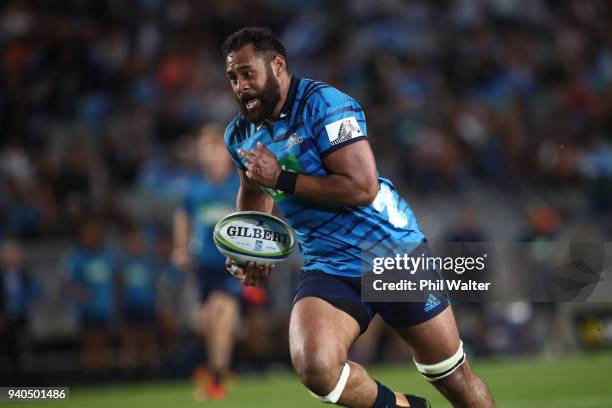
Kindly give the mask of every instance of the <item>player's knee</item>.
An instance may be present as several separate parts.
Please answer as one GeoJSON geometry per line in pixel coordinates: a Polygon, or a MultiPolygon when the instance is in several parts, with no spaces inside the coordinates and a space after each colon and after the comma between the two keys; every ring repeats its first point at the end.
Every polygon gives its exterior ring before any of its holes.
{"type": "Polygon", "coordinates": [[[434,364],[428,364],[418,363],[415,359],[415,364],[419,372],[430,382],[439,382],[444,379],[452,377],[455,373],[459,371],[458,376],[465,372],[466,360],[466,356],[463,347],[463,343],[460,342],[459,347],[453,355],[444,360],[434,364]]]}
{"type": "Polygon", "coordinates": [[[207,306],[209,308],[211,317],[214,321],[224,321],[230,317],[238,312],[239,305],[235,299],[229,295],[221,293],[222,294],[215,294],[216,296],[212,298],[207,306]]]}
{"type": "Polygon", "coordinates": [[[219,309],[218,319],[223,320],[231,320],[229,319],[238,314],[239,308],[238,304],[235,300],[230,298],[231,299],[225,300],[219,309]]]}
{"type": "Polygon", "coordinates": [[[328,395],[335,387],[346,359],[343,360],[333,353],[327,353],[320,350],[308,351],[303,349],[292,353],[292,363],[297,374],[303,384],[314,393],[318,395],[328,395]]]}

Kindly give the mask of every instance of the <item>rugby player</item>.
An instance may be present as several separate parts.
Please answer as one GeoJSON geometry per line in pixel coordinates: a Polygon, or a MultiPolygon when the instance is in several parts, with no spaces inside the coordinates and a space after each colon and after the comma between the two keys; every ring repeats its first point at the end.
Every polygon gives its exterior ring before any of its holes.
{"type": "MultiPolygon", "coordinates": [[[[305,263],[299,277],[289,330],[292,363],[302,383],[322,402],[362,408],[428,407],[429,403],[420,397],[398,393],[371,378],[363,367],[347,359],[347,350],[377,313],[406,341],[419,371],[456,407],[494,407],[493,400],[485,384],[472,372],[466,359],[451,308],[444,292],[435,294],[437,302],[433,304],[414,302],[398,303],[362,302],[360,294],[360,246],[365,242],[417,242],[423,251],[428,247],[410,207],[397,193],[392,183],[378,175],[375,160],[368,142],[364,112],[354,99],[327,84],[291,75],[284,47],[268,28],[245,28],[230,35],[221,47],[227,75],[241,111],[229,124],[225,133],[225,143],[235,163],[239,166],[240,188],[237,197],[237,209],[271,212],[275,202],[296,232],[305,263]]],[[[225,264],[244,285],[258,285],[273,270],[271,265],[252,263],[238,269],[229,258],[225,264]]]]}
{"type": "Polygon", "coordinates": [[[241,284],[227,274],[224,265],[225,258],[216,250],[212,238],[212,232],[216,222],[234,210],[235,195],[239,185],[239,181],[223,143],[223,128],[213,125],[207,125],[198,132],[196,143],[196,153],[203,172],[192,180],[182,204],[176,211],[174,219],[174,236],[175,246],[172,256],[173,263],[181,269],[192,269],[195,273],[200,304],[198,319],[201,332],[204,337],[208,361],[207,370],[199,369],[197,376],[201,384],[194,392],[195,399],[223,399],[226,395],[225,382],[228,376],[234,342],[234,330],[240,315],[240,300],[242,289],[241,284]]]}

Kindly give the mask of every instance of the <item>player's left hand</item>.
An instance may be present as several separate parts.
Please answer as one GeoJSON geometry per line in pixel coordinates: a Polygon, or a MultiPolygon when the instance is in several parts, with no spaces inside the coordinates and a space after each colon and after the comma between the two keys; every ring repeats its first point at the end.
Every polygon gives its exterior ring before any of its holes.
{"type": "Polygon", "coordinates": [[[275,155],[269,150],[262,143],[258,142],[256,147],[249,151],[248,152],[242,149],[239,149],[239,154],[244,157],[247,161],[245,165],[247,169],[246,174],[247,178],[255,182],[264,187],[274,188],[282,169],[275,155]]]}
{"type": "Polygon", "coordinates": [[[245,269],[245,274],[242,283],[247,286],[256,286],[262,284],[272,271],[276,265],[270,264],[261,263],[249,262],[245,269]]]}
{"type": "Polygon", "coordinates": [[[236,265],[229,257],[226,261],[226,266],[229,272],[243,284],[246,286],[256,286],[261,284],[268,276],[271,273],[275,266],[274,264],[267,264],[263,263],[249,262],[245,265],[241,266],[236,265]]]}

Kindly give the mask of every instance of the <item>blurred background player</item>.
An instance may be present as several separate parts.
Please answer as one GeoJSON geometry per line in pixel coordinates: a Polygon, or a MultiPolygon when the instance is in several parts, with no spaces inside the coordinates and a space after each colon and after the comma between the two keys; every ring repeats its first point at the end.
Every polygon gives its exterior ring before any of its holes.
{"type": "Polygon", "coordinates": [[[155,367],[157,360],[156,329],[155,325],[156,317],[156,296],[158,273],[157,265],[153,257],[146,251],[143,233],[137,225],[130,225],[125,234],[124,253],[121,258],[119,269],[120,300],[122,323],[121,342],[122,346],[121,355],[121,365],[127,374],[134,374],[137,369],[144,369],[147,373],[151,373],[155,367]]]}
{"type": "Polygon", "coordinates": [[[116,260],[109,249],[105,246],[103,226],[93,217],[88,217],[81,222],[78,234],[78,244],[68,252],[64,260],[64,269],[67,274],[67,289],[76,305],[81,327],[82,341],[81,362],[84,372],[92,379],[104,379],[112,367],[111,339],[109,329],[115,308],[116,272],[116,260]]]}
{"type": "Polygon", "coordinates": [[[2,384],[11,385],[23,385],[22,350],[22,345],[27,338],[24,334],[27,329],[29,311],[36,293],[33,282],[23,262],[23,256],[21,246],[17,241],[6,240],[0,244],[0,355],[4,355],[7,362],[4,372],[7,378],[0,377],[2,384]]]}
{"type": "Polygon", "coordinates": [[[242,287],[225,269],[225,256],[221,255],[213,243],[212,234],[215,225],[221,218],[234,210],[235,194],[238,189],[239,181],[223,141],[223,129],[216,125],[207,125],[197,133],[194,143],[197,160],[201,167],[201,173],[193,178],[181,207],[175,212],[174,225],[175,248],[173,252],[173,262],[182,269],[189,268],[194,272],[197,283],[200,306],[198,312],[198,324],[200,332],[204,339],[207,353],[207,362],[206,371],[199,369],[196,377],[200,383],[194,395],[198,399],[222,399],[226,396],[225,381],[229,371],[234,343],[234,331],[240,315],[240,299],[242,287]]]}
{"type": "Polygon", "coordinates": [[[157,310],[158,326],[160,333],[160,350],[165,368],[173,372],[175,371],[177,364],[176,354],[178,349],[178,342],[181,331],[181,307],[183,303],[184,295],[183,291],[185,281],[183,273],[171,262],[171,257],[173,246],[171,231],[167,228],[161,228],[156,245],[156,258],[159,274],[157,282],[157,310]]]}

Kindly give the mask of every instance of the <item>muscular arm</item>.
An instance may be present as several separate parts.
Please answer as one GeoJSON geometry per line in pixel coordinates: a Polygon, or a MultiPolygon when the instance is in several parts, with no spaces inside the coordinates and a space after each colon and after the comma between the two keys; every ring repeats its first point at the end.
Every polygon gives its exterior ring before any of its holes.
{"type": "MultiPolygon", "coordinates": [[[[356,206],[372,204],[378,192],[378,181],[375,160],[368,142],[361,140],[341,148],[325,157],[323,161],[330,174],[323,176],[314,176],[303,174],[298,175],[294,194],[310,200],[329,205],[356,206]]],[[[247,167],[244,177],[248,182],[274,188],[281,170],[276,158],[264,145],[259,145],[248,153],[241,150],[240,154],[248,160],[247,167]]]]}
{"type": "Polygon", "coordinates": [[[237,195],[236,206],[238,211],[260,211],[268,213],[272,212],[274,202],[271,197],[261,190],[259,186],[248,178],[242,170],[238,170],[240,177],[240,187],[237,195]]]}
{"type": "Polygon", "coordinates": [[[174,215],[173,230],[174,249],[171,257],[174,264],[181,269],[187,267],[189,260],[189,254],[190,226],[190,218],[187,212],[184,209],[180,208],[176,210],[174,215]]]}
{"type": "Polygon", "coordinates": [[[323,176],[313,176],[302,174],[298,175],[296,185],[295,194],[311,200],[326,204],[350,206],[368,205],[373,202],[378,192],[378,180],[374,156],[367,141],[362,140],[341,148],[325,157],[323,161],[330,174],[323,176]]]}
{"type": "Polygon", "coordinates": [[[174,215],[173,232],[174,244],[175,248],[183,250],[188,250],[190,231],[190,225],[189,216],[185,210],[181,209],[177,209],[174,215]]]}

